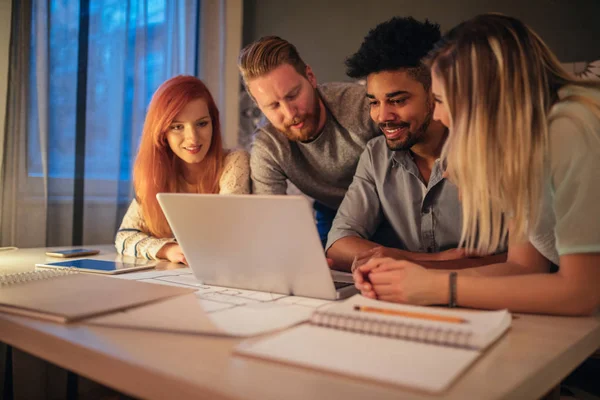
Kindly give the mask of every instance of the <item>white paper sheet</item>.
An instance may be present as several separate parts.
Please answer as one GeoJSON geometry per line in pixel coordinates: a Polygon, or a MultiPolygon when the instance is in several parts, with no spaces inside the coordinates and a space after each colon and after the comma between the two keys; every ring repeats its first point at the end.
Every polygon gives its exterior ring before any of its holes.
{"type": "Polygon", "coordinates": [[[211,319],[193,295],[180,296],[144,306],[134,308],[100,317],[92,318],[85,321],[85,324],[128,328],[173,332],[224,335],[230,335],[227,331],[220,329],[211,319]]]}
{"type": "Polygon", "coordinates": [[[196,279],[189,268],[161,271],[151,271],[128,274],[127,279],[135,279],[150,283],[196,288],[195,296],[185,296],[185,300],[179,298],[130,310],[117,314],[90,320],[89,323],[96,324],[154,330],[161,330],[203,334],[211,334],[233,336],[249,336],[268,332],[285,328],[307,320],[315,309],[331,302],[326,300],[240,289],[206,285],[196,279]]]}
{"type": "Polygon", "coordinates": [[[242,307],[235,307],[216,313],[211,314],[211,321],[222,330],[236,336],[248,336],[255,335],[285,328],[302,322],[308,320],[314,310],[310,308],[294,305],[285,304],[276,302],[270,302],[268,303],[252,303],[242,307]]]}

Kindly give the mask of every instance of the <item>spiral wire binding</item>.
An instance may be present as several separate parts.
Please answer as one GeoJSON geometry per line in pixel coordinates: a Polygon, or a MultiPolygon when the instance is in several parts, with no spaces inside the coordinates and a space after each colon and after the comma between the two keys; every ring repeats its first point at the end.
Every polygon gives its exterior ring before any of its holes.
{"type": "Polygon", "coordinates": [[[49,279],[79,273],[79,272],[76,268],[70,267],[63,270],[40,270],[16,273],[12,274],[0,275],[0,287],[6,287],[19,284],[49,279]]]}
{"type": "Polygon", "coordinates": [[[472,332],[459,329],[425,326],[414,323],[410,323],[402,321],[384,321],[371,318],[347,315],[320,311],[316,311],[311,318],[311,323],[315,325],[364,334],[368,334],[397,339],[404,339],[432,344],[438,344],[464,348],[473,348],[470,343],[472,332]]]}

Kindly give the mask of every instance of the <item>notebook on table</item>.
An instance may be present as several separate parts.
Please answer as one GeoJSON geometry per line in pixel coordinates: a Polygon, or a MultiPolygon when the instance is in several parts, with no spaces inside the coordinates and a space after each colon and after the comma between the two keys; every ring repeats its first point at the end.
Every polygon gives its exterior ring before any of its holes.
{"type": "Polygon", "coordinates": [[[101,276],[82,273],[68,269],[66,270],[42,270],[6,275],[0,275],[0,312],[4,312],[65,323],[145,304],[193,292],[194,289],[124,280],[101,276]]]}
{"type": "Polygon", "coordinates": [[[480,356],[482,352],[503,334],[511,325],[511,315],[507,310],[489,311],[450,310],[435,308],[394,304],[370,299],[357,295],[344,301],[316,311],[308,323],[256,341],[245,341],[236,348],[237,354],[265,359],[408,387],[432,393],[442,392],[480,356]]]}

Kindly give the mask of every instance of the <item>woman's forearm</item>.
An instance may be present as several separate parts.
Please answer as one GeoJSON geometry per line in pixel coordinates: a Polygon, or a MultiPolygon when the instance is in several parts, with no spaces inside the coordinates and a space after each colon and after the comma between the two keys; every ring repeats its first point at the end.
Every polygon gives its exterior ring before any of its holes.
{"type": "MultiPolygon", "coordinates": [[[[597,283],[592,281],[570,279],[560,274],[555,274],[537,274],[495,277],[459,275],[457,278],[456,295],[457,304],[462,307],[467,307],[489,309],[499,309],[506,308],[514,312],[520,312],[561,315],[589,315],[596,311],[597,305],[597,283]]],[[[439,287],[440,301],[448,298],[448,277],[440,274],[441,283],[439,287]]]]}
{"type": "MultiPolygon", "coordinates": [[[[512,262],[502,262],[500,263],[485,265],[477,267],[462,269],[455,269],[459,276],[477,276],[482,277],[489,276],[487,277],[497,276],[495,277],[504,276],[545,273],[548,272],[548,268],[545,268],[524,266],[520,264],[512,262]]],[[[448,273],[448,270],[439,269],[435,271],[448,273]]]]}
{"type": "Polygon", "coordinates": [[[518,269],[511,267],[492,267],[503,265],[506,260],[507,253],[498,254],[480,257],[467,257],[455,260],[439,261],[418,261],[419,264],[429,269],[442,272],[447,272],[450,270],[456,270],[459,274],[476,275],[503,275],[512,274],[516,273],[508,271],[517,271],[518,269]]]}

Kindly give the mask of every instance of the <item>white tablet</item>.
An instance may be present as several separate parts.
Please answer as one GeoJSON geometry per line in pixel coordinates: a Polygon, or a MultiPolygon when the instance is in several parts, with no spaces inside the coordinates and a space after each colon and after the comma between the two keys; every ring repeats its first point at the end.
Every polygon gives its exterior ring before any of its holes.
{"type": "Polygon", "coordinates": [[[98,273],[103,274],[118,274],[154,268],[155,266],[155,262],[150,260],[141,259],[137,259],[133,262],[124,262],[104,260],[88,259],[80,259],[74,260],[43,264],[36,264],[36,268],[74,268],[82,272],[98,273]]]}

